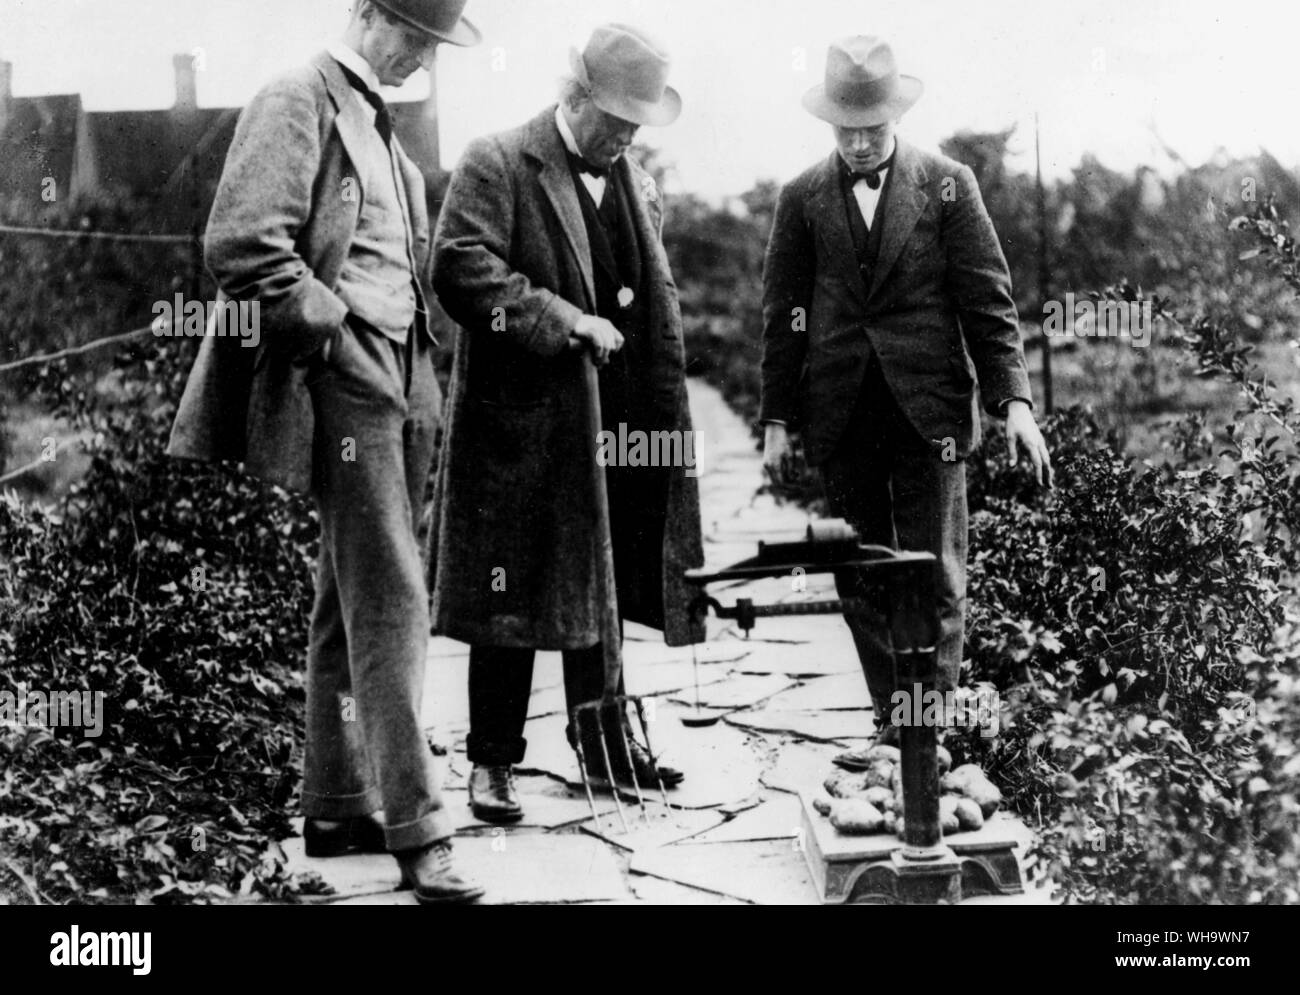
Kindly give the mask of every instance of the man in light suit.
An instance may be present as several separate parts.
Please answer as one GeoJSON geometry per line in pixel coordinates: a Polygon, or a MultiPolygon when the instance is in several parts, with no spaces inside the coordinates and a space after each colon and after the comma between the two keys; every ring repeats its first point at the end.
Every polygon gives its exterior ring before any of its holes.
{"type": "MultiPolygon", "coordinates": [[[[511,768],[522,760],[535,649],[563,650],[566,697],[570,707],[601,698],[618,663],[618,622],[626,618],[663,630],[670,646],[699,641],[703,632],[688,617],[683,571],[703,561],[694,467],[600,463],[595,427],[620,434],[669,433],[691,438],[680,310],[660,235],[664,210],[654,180],[625,154],[641,125],[668,125],[680,114],[681,99],[667,83],[668,60],[660,46],[636,29],[616,24],[597,28],[583,52],[573,51],[563,98],[520,128],[472,142],[453,176],[435,235],[434,285],[444,309],[465,329],[457,343],[430,561],[436,568],[433,601],[435,630],[470,644],[470,802],[478,819],[513,822],[523,815],[511,768]],[[600,364],[598,379],[589,377],[584,351],[600,364]]],[[[674,785],[683,777],[634,743],[626,753],[617,732],[626,719],[612,710],[604,715],[609,763],[594,728],[583,728],[582,749],[596,777],[674,785]]]]}
{"type": "MultiPolygon", "coordinates": [[[[922,93],[921,81],[899,74],[890,45],[875,37],[859,36],[836,42],[829,50],[825,82],[805,95],[804,108],[833,127],[837,151],[781,189],[766,259],[761,419],[765,425],[765,469],[777,484],[788,483],[794,472],[789,427],[800,427],[808,463],[821,468],[830,510],[855,526],[864,542],[935,554],[940,564],[938,669],[940,690],[956,688],[962,659],[966,594],[967,521],[965,459],[978,440],[975,383],[987,413],[1005,418],[1012,458],[1025,452],[1041,484],[1051,485],[1050,457],[1033,417],[1030,387],[1006,261],[970,168],[895,139],[896,124],[922,93]]],[[[881,603],[867,596],[868,609],[847,615],[871,694],[882,741],[897,741],[897,730],[884,725],[894,687],[888,630],[881,603]]],[[[837,577],[842,597],[864,596],[854,576],[837,577]]]]}
{"type": "Polygon", "coordinates": [[[320,511],[321,541],[307,662],[307,725],[303,797],[307,853],[320,858],[358,851],[395,853],[403,880],[422,904],[475,900],[483,891],[457,874],[451,859],[451,829],[420,718],[429,628],[427,598],[416,528],[442,404],[432,361],[433,340],[419,279],[427,260],[429,235],[423,176],[401,148],[379,88],[399,85],[419,67],[431,68],[437,44],[476,45],[480,33],[461,16],[465,0],[357,0],[345,37],[304,67],[266,86],[243,111],[206,229],[206,259],[225,299],[260,303],[261,346],[253,353],[233,339],[205,338],[178,412],[169,451],[180,457],[241,461],[247,470],[282,486],[311,492],[320,511]]]}

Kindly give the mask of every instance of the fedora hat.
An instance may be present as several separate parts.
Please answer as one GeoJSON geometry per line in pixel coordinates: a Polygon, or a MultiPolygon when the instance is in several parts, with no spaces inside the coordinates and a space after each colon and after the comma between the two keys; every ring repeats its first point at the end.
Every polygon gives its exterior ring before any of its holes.
{"type": "Polygon", "coordinates": [[[924,90],[920,79],[899,74],[892,50],[886,42],[875,36],[855,36],[832,43],[828,52],[824,83],[813,88],[803,98],[803,107],[816,117],[838,126],[852,128],[872,127],[897,118],[915,104],[924,90]]]}
{"type": "Polygon", "coordinates": [[[595,29],[583,52],[571,48],[570,61],[574,75],[590,93],[593,103],[602,111],[638,125],[662,126],[672,124],[680,115],[682,103],[679,93],[666,83],[670,61],[662,48],[639,30],[622,24],[608,24],[595,29]]]}
{"type": "Polygon", "coordinates": [[[479,44],[482,40],[481,32],[462,15],[468,0],[372,0],[377,6],[414,27],[451,44],[468,47],[479,44]]]}

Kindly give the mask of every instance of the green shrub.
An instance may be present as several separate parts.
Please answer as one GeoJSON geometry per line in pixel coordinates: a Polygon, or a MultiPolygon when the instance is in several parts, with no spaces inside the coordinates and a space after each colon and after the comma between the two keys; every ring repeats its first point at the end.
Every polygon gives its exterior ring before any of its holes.
{"type": "Polygon", "coordinates": [[[103,693],[106,717],[100,738],[83,738],[79,731],[0,725],[0,844],[48,900],[203,900],[243,893],[284,898],[319,884],[289,879],[275,840],[287,837],[297,778],[294,750],[302,735],[303,688],[301,675],[315,538],[314,513],[306,502],[228,471],[178,463],[163,454],[177,399],[192,357],[191,344],[150,342],[123,362],[120,401],[100,404],[56,369],[47,370],[42,386],[75,423],[95,430],[91,471],[56,512],[25,505],[11,495],[0,501],[0,607],[10,622],[0,629],[0,689],[80,689],[103,693]]]}
{"type": "MultiPolygon", "coordinates": [[[[1000,737],[991,741],[968,735],[953,742],[954,757],[983,763],[1039,833],[1037,855],[1072,900],[1111,903],[1294,903],[1300,900],[1300,630],[1293,608],[1298,564],[1296,485],[1300,470],[1293,443],[1300,425],[1289,401],[1258,377],[1233,330],[1204,315],[1182,318],[1167,300],[1151,302],[1174,328],[1197,374],[1215,376],[1237,385],[1243,405],[1223,439],[1213,439],[1194,415],[1166,427],[1167,462],[1133,465],[1115,450],[1085,413],[1073,409],[1047,420],[1058,486],[1047,496],[1027,489],[1023,472],[1009,472],[1001,460],[1005,441],[995,433],[972,460],[970,680],[995,684],[1004,703],[1000,737]]],[[[1234,227],[1252,230],[1289,281],[1295,283],[1295,244],[1268,209],[1234,227]]],[[[1111,297],[1137,299],[1132,289],[1121,286],[1111,297]]]]}

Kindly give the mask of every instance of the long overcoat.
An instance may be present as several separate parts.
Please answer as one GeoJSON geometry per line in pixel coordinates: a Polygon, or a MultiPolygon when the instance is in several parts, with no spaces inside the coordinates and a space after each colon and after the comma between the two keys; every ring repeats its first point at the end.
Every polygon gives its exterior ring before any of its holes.
{"type": "MultiPolygon", "coordinates": [[[[581,353],[569,348],[577,318],[596,311],[591,249],[553,106],[519,129],[473,141],[453,176],[434,236],[434,288],[445,310],[459,326],[429,548],[434,630],[471,644],[559,649],[585,648],[602,639],[601,615],[616,593],[599,580],[595,473],[602,472],[588,422],[590,396],[581,353]]],[[[617,163],[610,180],[625,185],[645,266],[646,332],[653,342],[644,376],[656,407],[671,414],[673,432],[693,431],[685,387],[685,362],[678,294],[661,241],[662,203],[653,179],[625,156],[617,163]]],[[[663,539],[663,569],[656,591],[637,590],[640,602],[662,608],[662,617],[631,618],[663,629],[669,646],[703,640],[702,629],[690,621],[682,570],[703,564],[697,480],[684,466],[671,471],[663,539]]]]}

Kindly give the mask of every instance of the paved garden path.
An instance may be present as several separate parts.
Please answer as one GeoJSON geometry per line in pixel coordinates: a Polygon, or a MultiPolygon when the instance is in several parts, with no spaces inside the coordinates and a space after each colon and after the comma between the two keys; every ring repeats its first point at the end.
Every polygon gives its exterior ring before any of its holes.
{"type": "MultiPolygon", "coordinates": [[[[868,696],[846,625],[838,615],[762,620],[748,640],[730,623],[710,619],[709,642],[697,648],[698,669],[689,649],[668,649],[651,630],[629,625],[624,656],[628,692],[652,696],[649,718],[655,751],[688,774],[684,784],[668,794],[672,809],[650,800],[644,811],[625,804],[629,830],[623,831],[611,795],[598,796],[599,824],[592,819],[564,733],[566,720],[559,653],[538,654],[527,735],[528,755],[517,773],[526,818],[508,829],[476,822],[467,805],[465,739],[468,727],[467,646],[442,638],[431,640],[426,706],[432,740],[447,749],[443,770],[448,806],[458,828],[457,861],[488,888],[487,903],[817,904],[818,900],[801,848],[799,789],[815,789],[830,770],[832,755],[869,737],[874,729],[868,696]],[[708,728],[686,728],[680,719],[697,708],[722,717],[708,728]]],[[[754,554],[759,539],[802,538],[808,516],[755,494],[760,482],[760,458],[747,428],[714,390],[692,381],[690,393],[702,462],[700,478],[706,562],[717,567],[754,554]]],[[[316,870],[335,888],[337,904],[413,904],[411,893],[395,892],[397,865],[387,855],[309,861],[296,838],[284,844],[294,868],[316,870]]],[[[809,577],[802,592],[786,579],[712,591],[729,604],[739,591],[766,600],[832,596],[830,578],[809,577]]]]}

